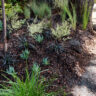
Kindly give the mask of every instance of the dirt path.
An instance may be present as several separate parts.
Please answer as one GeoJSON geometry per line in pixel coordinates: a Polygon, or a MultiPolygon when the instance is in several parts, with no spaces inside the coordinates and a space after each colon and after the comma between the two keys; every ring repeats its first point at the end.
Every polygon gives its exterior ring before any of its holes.
{"type": "MultiPolygon", "coordinates": [[[[96,37],[93,37],[93,41],[92,39],[93,42],[92,43],[88,45],[87,42],[89,41],[85,41],[85,45],[88,50],[90,54],[93,54],[93,58],[92,58],[87,66],[86,65],[85,71],[82,75],[81,77],[81,81],[77,84],[79,85],[75,85],[72,89],[72,92],[73,96],[96,96],[96,37]]],[[[96,28],[96,5],[95,3],[93,10],[92,16],[93,26],[94,24],[96,28]]]]}
{"type": "Polygon", "coordinates": [[[85,44],[84,44],[91,55],[92,53],[93,55],[93,56],[91,60],[90,60],[88,65],[86,66],[85,71],[82,75],[81,77],[81,81],[76,85],[72,88],[72,92],[73,96],[96,96],[96,35],[94,38],[94,35],[91,39],[91,43],[88,42],[90,41],[85,40],[85,44]]]}
{"type": "Polygon", "coordinates": [[[92,15],[92,20],[93,24],[95,24],[96,26],[96,4],[94,4],[92,15]]]}

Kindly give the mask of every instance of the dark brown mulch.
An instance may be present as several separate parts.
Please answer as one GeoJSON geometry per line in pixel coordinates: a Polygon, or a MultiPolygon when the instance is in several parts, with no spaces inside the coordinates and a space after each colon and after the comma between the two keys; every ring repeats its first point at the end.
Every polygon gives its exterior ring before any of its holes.
{"type": "MultiPolygon", "coordinates": [[[[31,43],[31,47],[29,46],[28,48],[30,52],[30,55],[28,61],[29,72],[32,68],[33,62],[37,62],[40,66],[42,70],[46,70],[42,73],[41,73],[45,78],[46,76],[46,80],[48,80],[52,78],[54,79],[55,77],[56,81],[55,79],[54,81],[50,87],[49,91],[50,90],[55,90],[61,87],[67,86],[66,87],[66,91],[70,92],[71,87],[78,82],[80,78],[75,69],[77,65],[78,66],[79,66],[81,70],[80,69],[81,73],[84,71],[84,67],[86,63],[90,57],[90,55],[86,53],[88,52],[82,48],[82,41],[79,37],[79,35],[74,35],[74,37],[71,36],[72,39],[71,40],[63,41],[58,41],[56,40],[52,37],[48,39],[46,37],[44,40],[41,44],[36,43],[36,41],[30,36],[29,36],[27,31],[25,30],[27,29],[21,29],[16,32],[12,34],[11,35],[10,39],[8,41],[8,53],[12,56],[10,57],[13,61],[11,63],[12,67],[13,65],[16,71],[21,77],[22,75],[24,76],[26,64],[25,65],[25,61],[20,58],[20,55],[24,49],[25,48],[21,46],[21,42],[19,38],[26,38],[27,41],[30,46],[31,43]],[[42,63],[42,59],[47,56],[50,62],[50,65],[46,66],[45,67],[42,63]],[[53,46],[57,46],[57,49],[52,49],[53,46]],[[55,85],[55,87],[51,86],[53,85],[55,85]],[[77,46],[76,44],[77,42],[77,46]],[[45,69],[49,69],[47,70],[45,69]],[[33,46],[35,47],[32,47],[33,46]]],[[[6,67],[7,69],[9,65],[4,65],[2,66],[3,63],[0,63],[0,70],[6,70],[6,67]]],[[[0,75],[0,80],[4,79],[1,76],[0,75]]]]}

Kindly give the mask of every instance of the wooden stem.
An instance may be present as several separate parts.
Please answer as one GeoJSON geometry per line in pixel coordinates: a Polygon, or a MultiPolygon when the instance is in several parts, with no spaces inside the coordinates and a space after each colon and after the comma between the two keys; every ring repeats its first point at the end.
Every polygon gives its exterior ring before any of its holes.
{"type": "Polygon", "coordinates": [[[7,41],[6,34],[7,36],[6,31],[6,18],[5,11],[4,0],[2,0],[2,11],[3,23],[3,35],[4,45],[3,49],[4,47],[4,52],[6,55],[7,49],[7,41]]]}

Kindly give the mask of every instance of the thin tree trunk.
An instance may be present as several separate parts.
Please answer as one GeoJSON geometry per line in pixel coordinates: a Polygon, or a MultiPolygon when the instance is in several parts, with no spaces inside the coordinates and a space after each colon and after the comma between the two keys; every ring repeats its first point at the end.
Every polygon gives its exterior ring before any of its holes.
{"type": "Polygon", "coordinates": [[[4,52],[6,55],[7,49],[7,41],[6,34],[7,36],[6,31],[6,20],[5,11],[4,0],[0,1],[2,2],[2,11],[3,23],[3,35],[4,45],[3,49],[4,47],[4,52]]]}

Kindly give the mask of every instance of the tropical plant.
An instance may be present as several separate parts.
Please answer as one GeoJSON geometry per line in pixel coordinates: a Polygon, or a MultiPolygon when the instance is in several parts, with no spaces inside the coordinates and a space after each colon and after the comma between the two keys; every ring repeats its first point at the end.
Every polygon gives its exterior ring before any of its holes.
{"type": "Polygon", "coordinates": [[[9,78],[4,76],[4,77],[8,79],[8,81],[4,81],[4,83],[0,85],[1,87],[2,85],[2,89],[0,86],[0,96],[56,96],[55,92],[52,92],[46,93],[46,85],[44,83],[45,79],[41,77],[40,79],[40,67],[37,65],[33,65],[32,72],[33,73],[29,73],[27,69],[26,72],[26,76],[25,80],[20,79],[16,74],[9,74],[13,77],[14,81],[10,80],[9,78]],[[7,84],[4,84],[5,83],[7,84]]]}
{"type": "Polygon", "coordinates": [[[7,20],[8,23],[7,26],[10,31],[10,34],[13,30],[13,29],[17,30],[17,29],[21,28],[22,24],[26,23],[25,22],[25,18],[24,20],[20,19],[19,18],[18,14],[21,13],[23,13],[23,10],[22,10],[20,5],[16,3],[14,6],[10,3],[11,4],[6,4],[5,2],[5,8],[7,20]],[[18,19],[19,19],[19,20],[18,21],[18,19]],[[9,22],[10,22],[10,23],[9,24],[9,22]]]}
{"type": "Polygon", "coordinates": [[[62,21],[62,25],[57,24],[57,25],[56,29],[53,29],[52,27],[52,33],[57,39],[61,39],[61,38],[70,34],[71,26],[68,21],[64,21],[63,23],[62,21]]]}
{"type": "Polygon", "coordinates": [[[72,10],[72,14],[69,8],[69,3],[68,5],[69,1],[67,0],[55,0],[55,3],[54,1],[56,8],[57,6],[61,9],[61,13],[62,21],[66,21],[65,20],[67,14],[72,25],[72,27],[75,31],[76,28],[77,18],[76,10],[75,6],[71,3],[72,10]]]}

